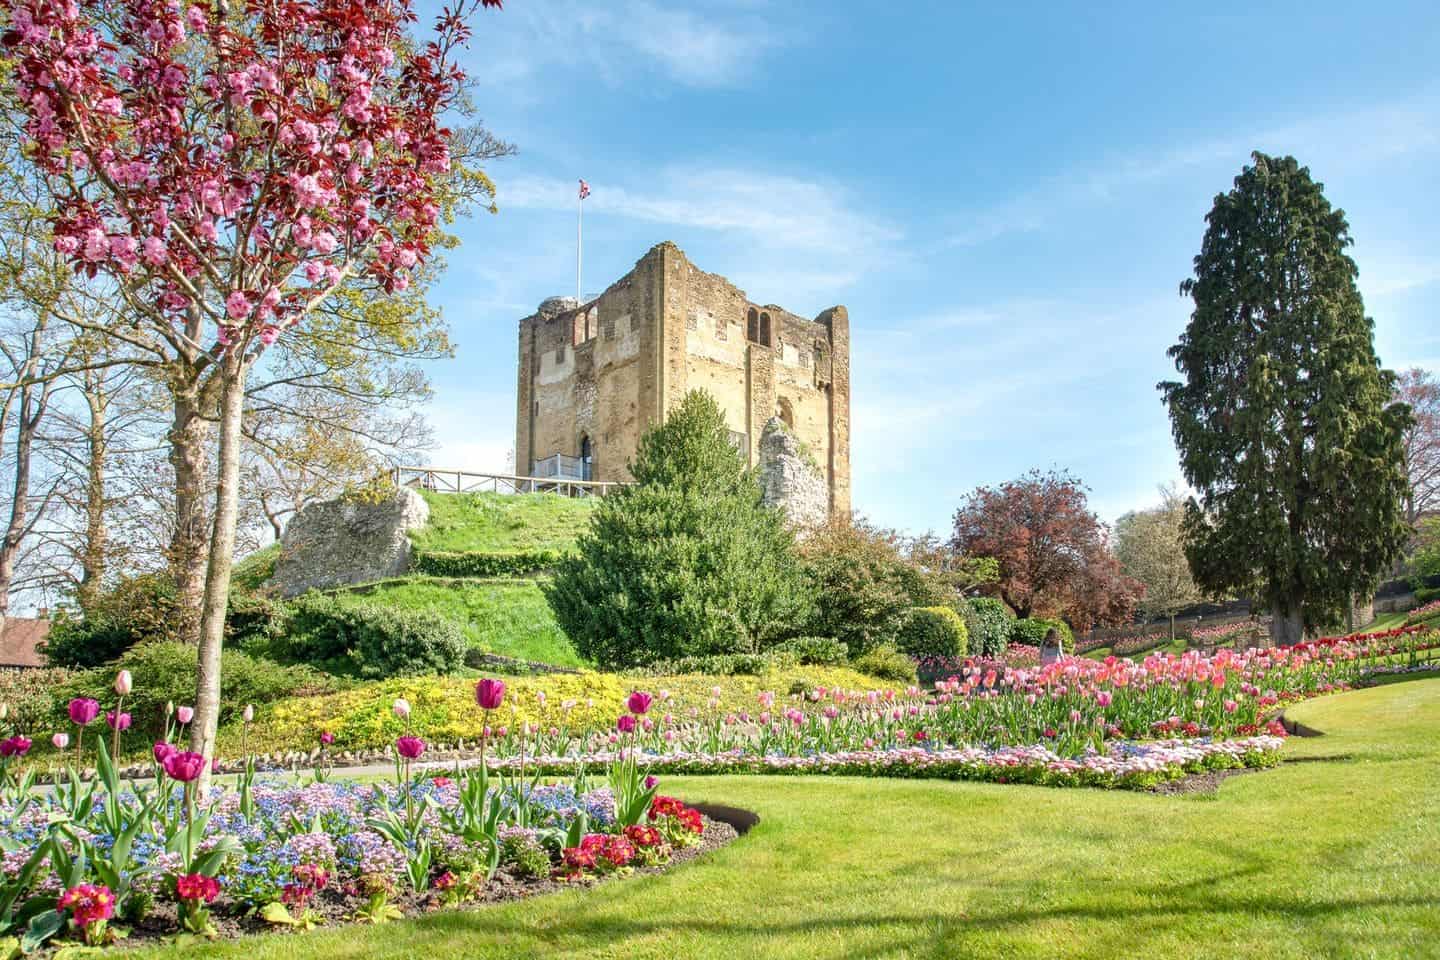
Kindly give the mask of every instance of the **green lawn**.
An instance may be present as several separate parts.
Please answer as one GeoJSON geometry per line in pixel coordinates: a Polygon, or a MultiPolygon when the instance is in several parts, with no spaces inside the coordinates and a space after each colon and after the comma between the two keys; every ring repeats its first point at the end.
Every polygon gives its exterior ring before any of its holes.
{"type": "Polygon", "coordinates": [[[536,581],[528,580],[458,580],[412,577],[378,583],[361,591],[338,593],[339,597],[380,604],[395,608],[431,611],[459,624],[472,647],[505,656],[565,666],[582,666],[583,662],[559,627],[536,581]]]}
{"type": "Polygon", "coordinates": [[[425,492],[424,496],[431,510],[429,524],[411,534],[412,543],[422,551],[485,552],[505,552],[546,549],[569,550],[587,523],[594,507],[594,501],[549,494],[506,495],[493,493],[443,494],[425,492]]]}
{"type": "MultiPolygon", "coordinates": [[[[743,840],[674,873],[376,928],[353,927],[206,947],[206,956],[335,960],[339,958],[538,957],[613,958],[1133,957],[1182,958],[1438,957],[1440,945],[1440,679],[1408,681],[1306,703],[1290,713],[1328,736],[1290,741],[1282,768],[1228,779],[1215,794],[1181,796],[918,781],[761,777],[672,779],[663,787],[688,799],[730,802],[759,811],[763,822],[743,840]]],[[[174,946],[149,955],[193,957],[195,946],[174,946]]]]}
{"type": "Polygon", "coordinates": [[[1408,616],[1408,612],[1394,612],[1382,614],[1363,629],[1368,632],[1377,632],[1391,629],[1403,625],[1408,616]]]}

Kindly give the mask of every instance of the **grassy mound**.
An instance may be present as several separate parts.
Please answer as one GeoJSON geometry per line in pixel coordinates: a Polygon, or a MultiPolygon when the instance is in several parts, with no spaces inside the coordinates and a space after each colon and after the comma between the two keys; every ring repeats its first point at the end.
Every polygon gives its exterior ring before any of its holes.
{"type": "Polygon", "coordinates": [[[423,492],[431,511],[429,524],[411,534],[411,542],[420,552],[449,552],[508,553],[542,550],[570,551],[588,522],[594,507],[593,501],[550,494],[511,495],[491,493],[445,494],[423,492]]]}
{"type": "Polygon", "coordinates": [[[433,612],[460,625],[472,648],[513,658],[566,666],[584,665],[557,624],[536,580],[477,580],[410,577],[382,582],[336,595],[343,600],[381,604],[398,608],[433,612]]]}

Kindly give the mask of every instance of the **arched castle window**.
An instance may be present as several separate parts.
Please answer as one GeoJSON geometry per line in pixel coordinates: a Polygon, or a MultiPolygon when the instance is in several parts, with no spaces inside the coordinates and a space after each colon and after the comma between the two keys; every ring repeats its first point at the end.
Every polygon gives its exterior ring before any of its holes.
{"type": "Polygon", "coordinates": [[[746,339],[752,342],[759,342],[759,315],[756,309],[752,308],[747,312],[746,339]]]}
{"type": "Polygon", "coordinates": [[[793,409],[789,399],[781,397],[778,401],[775,415],[789,428],[793,430],[794,426],[794,420],[793,409]]]}
{"type": "Polygon", "coordinates": [[[759,342],[767,347],[772,345],[771,334],[771,322],[769,313],[761,312],[759,320],[759,342]]]}
{"type": "Polygon", "coordinates": [[[587,481],[593,479],[593,450],[591,440],[587,434],[582,434],[580,442],[581,479],[587,481]]]}

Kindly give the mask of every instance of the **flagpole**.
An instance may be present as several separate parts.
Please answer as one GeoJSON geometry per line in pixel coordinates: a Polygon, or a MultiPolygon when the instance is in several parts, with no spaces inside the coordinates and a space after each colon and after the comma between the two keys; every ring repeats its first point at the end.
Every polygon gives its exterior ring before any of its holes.
{"type": "Polygon", "coordinates": [[[582,305],[581,281],[582,255],[583,246],[582,239],[583,209],[583,193],[577,201],[577,307],[582,305]]]}

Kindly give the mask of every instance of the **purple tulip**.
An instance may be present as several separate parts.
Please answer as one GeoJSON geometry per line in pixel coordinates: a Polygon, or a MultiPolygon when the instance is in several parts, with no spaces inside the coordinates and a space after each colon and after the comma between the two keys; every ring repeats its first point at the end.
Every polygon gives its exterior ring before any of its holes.
{"type": "Polygon", "coordinates": [[[426,744],[421,738],[413,736],[402,736],[396,740],[395,745],[397,751],[401,757],[407,760],[414,760],[419,758],[426,749],[426,744]]]}
{"type": "Polygon", "coordinates": [[[115,711],[109,711],[106,715],[106,720],[107,724],[112,730],[116,730],[122,732],[129,729],[131,725],[131,714],[127,712],[116,713],[115,711]]]}
{"type": "Polygon", "coordinates": [[[30,750],[32,743],[31,739],[17,735],[0,742],[0,757],[6,758],[17,757],[22,757],[30,750]]]}
{"type": "Polygon", "coordinates": [[[502,705],[506,689],[506,684],[502,680],[486,678],[478,682],[475,690],[476,702],[483,710],[492,711],[497,709],[502,705]]]}
{"type": "Polygon", "coordinates": [[[649,693],[642,691],[633,691],[627,700],[627,707],[631,713],[638,716],[647,713],[653,701],[653,697],[649,693]]]}
{"type": "Polygon", "coordinates": [[[636,727],[636,720],[634,716],[630,714],[620,715],[616,722],[617,730],[622,733],[629,734],[633,733],[636,727]]]}
{"type": "Polygon", "coordinates": [[[98,701],[90,698],[75,698],[68,703],[68,714],[72,722],[79,726],[83,727],[94,721],[99,716],[100,708],[98,701]]]}
{"type": "Polygon", "coordinates": [[[174,751],[163,760],[164,769],[169,776],[179,782],[188,783],[197,779],[204,769],[205,764],[203,756],[199,753],[174,751]]]}

